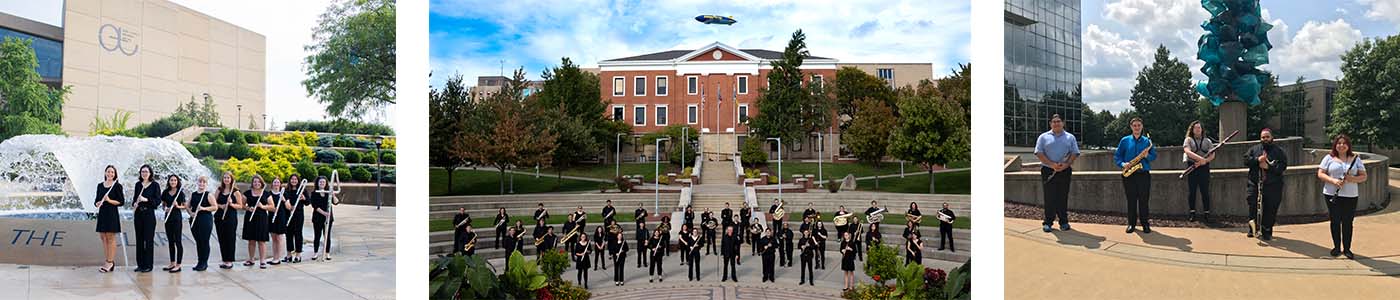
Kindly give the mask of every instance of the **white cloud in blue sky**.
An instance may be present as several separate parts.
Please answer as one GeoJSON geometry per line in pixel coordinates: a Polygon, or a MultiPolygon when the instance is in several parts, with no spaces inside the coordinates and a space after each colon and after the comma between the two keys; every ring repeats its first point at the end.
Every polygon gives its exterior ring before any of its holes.
{"type": "MultiPolygon", "coordinates": [[[[1151,64],[1157,45],[1165,45],[1173,55],[1190,66],[1196,80],[1204,79],[1199,70],[1201,62],[1195,59],[1197,38],[1204,32],[1198,25],[1209,17],[1198,0],[1091,0],[1082,2],[1083,78],[1084,100],[1095,110],[1121,111],[1130,107],[1128,100],[1138,71],[1151,64]]],[[[1277,74],[1283,84],[1290,84],[1301,75],[1307,79],[1340,79],[1340,55],[1365,38],[1393,35],[1400,26],[1400,0],[1297,1],[1287,0],[1263,0],[1264,18],[1275,26],[1268,36],[1275,47],[1270,53],[1271,63],[1262,68],[1277,74]]]]}
{"type": "Polygon", "coordinates": [[[473,85],[476,77],[500,74],[503,65],[506,73],[522,65],[531,79],[538,79],[542,70],[558,65],[562,57],[570,57],[577,65],[596,66],[598,61],[668,50],[698,48],[716,41],[740,48],[758,48],[781,51],[795,30],[802,29],[807,37],[808,49],[812,55],[839,59],[843,62],[932,62],[935,76],[947,75],[951,69],[970,60],[970,1],[763,1],[555,1],[457,1],[435,0],[430,3],[429,28],[431,84],[438,86],[451,74],[460,73],[473,85]],[[733,16],[739,22],[732,26],[700,24],[693,17],[702,14],[733,16]]]}

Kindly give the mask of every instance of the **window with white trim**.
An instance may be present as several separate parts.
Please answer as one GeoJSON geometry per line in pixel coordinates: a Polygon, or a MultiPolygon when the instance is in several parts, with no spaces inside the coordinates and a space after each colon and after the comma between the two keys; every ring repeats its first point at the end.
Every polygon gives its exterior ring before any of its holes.
{"type": "Polygon", "coordinates": [[[615,121],[624,121],[625,117],[624,115],[625,111],[625,107],[622,105],[614,105],[612,108],[612,119],[615,121]]]}
{"type": "Polygon", "coordinates": [[[644,126],[646,123],[646,105],[634,105],[634,119],[633,126],[644,126]]]}
{"type": "Polygon", "coordinates": [[[668,94],[669,82],[668,77],[664,76],[658,76],[655,78],[656,82],[656,87],[655,96],[667,96],[668,94]]]}
{"type": "Polygon", "coordinates": [[[738,112],[739,116],[739,123],[743,124],[747,124],[748,120],[748,105],[746,104],[742,104],[738,106],[739,108],[738,112]]]}
{"type": "Polygon", "coordinates": [[[657,126],[664,126],[668,125],[668,110],[667,105],[661,104],[656,105],[656,117],[655,121],[657,126]]]}
{"type": "Polygon", "coordinates": [[[698,93],[698,77],[694,76],[687,76],[687,94],[694,95],[698,93]]]}
{"type": "Polygon", "coordinates": [[[634,96],[646,96],[646,77],[642,76],[635,76],[634,79],[634,96]]]}
{"type": "Polygon", "coordinates": [[[737,81],[737,88],[738,94],[748,94],[748,76],[737,76],[736,83],[737,81]]]}
{"type": "Polygon", "coordinates": [[[821,87],[824,83],[823,76],[821,75],[812,75],[811,87],[812,86],[817,87],[821,87]]]}
{"type": "Polygon", "coordinates": [[[698,105],[694,104],[688,104],[687,107],[687,124],[696,124],[698,121],[698,105]]]}
{"type": "Polygon", "coordinates": [[[616,76],[618,77],[613,77],[612,96],[625,96],[625,82],[624,77],[616,76]]]}

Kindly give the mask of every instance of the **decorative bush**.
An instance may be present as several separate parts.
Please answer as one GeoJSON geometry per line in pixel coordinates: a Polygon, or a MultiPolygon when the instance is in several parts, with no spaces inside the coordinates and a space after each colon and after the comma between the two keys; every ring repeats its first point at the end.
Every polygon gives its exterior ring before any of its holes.
{"type": "Polygon", "coordinates": [[[615,177],[614,182],[617,186],[620,192],[626,193],[627,192],[631,192],[632,188],[632,184],[628,178],[624,177],[615,177]]]}
{"type": "MultiPolygon", "coordinates": [[[[328,178],[330,177],[333,170],[330,166],[322,165],[317,167],[317,173],[318,177],[321,176],[325,176],[328,178]]],[[[314,182],[315,177],[311,177],[310,180],[314,182]]]]}
{"type": "Polygon", "coordinates": [[[300,145],[313,146],[318,145],[318,135],[314,132],[286,132],[288,133],[272,134],[268,135],[265,140],[268,144],[285,145],[300,145]]]}
{"type": "Polygon", "coordinates": [[[137,126],[134,131],[139,132],[148,137],[165,137],[184,129],[195,125],[195,121],[185,116],[177,115],[171,115],[166,117],[158,119],[153,122],[137,126]]]}
{"type": "Polygon", "coordinates": [[[899,257],[900,253],[893,248],[883,243],[876,243],[871,245],[864,268],[864,273],[873,278],[878,278],[877,282],[883,285],[888,280],[898,277],[899,262],[899,257]]]}
{"type": "Polygon", "coordinates": [[[745,142],[741,150],[741,163],[747,166],[756,166],[766,164],[768,158],[768,154],[765,148],[765,144],[763,140],[755,137],[750,137],[745,142]]]}
{"type": "Polygon", "coordinates": [[[392,137],[387,137],[383,140],[383,144],[381,145],[381,149],[396,149],[396,138],[392,137]]]}
{"type": "Polygon", "coordinates": [[[501,288],[501,281],[495,274],[494,267],[479,256],[452,255],[436,259],[431,262],[429,275],[430,283],[430,299],[505,299],[505,293],[501,288]]]}
{"type": "Polygon", "coordinates": [[[776,174],[770,174],[770,176],[768,178],[768,183],[771,184],[778,184],[780,181],[780,179],[778,175],[776,174]]]}
{"type": "Polygon", "coordinates": [[[345,157],[339,152],[335,150],[325,149],[319,149],[314,151],[315,158],[315,162],[324,163],[330,163],[341,162],[345,160],[345,157]]]}
{"type": "Polygon", "coordinates": [[[245,142],[249,144],[258,144],[263,142],[263,135],[255,133],[244,133],[245,142]]]}
{"type": "Polygon", "coordinates": [[[669,176],[666,176],[666,174],[659,174],[656,179],[659,184],[665,185],[669,185],[671,182],[669,176]]]}
{"type": "Polygon", "coordinates": [[[693,167],[685,167],[679,175],[678,173],[678,178],[684,179],[688,179],[691,178],[693,171],[693,167]]]}
{"type": "Polygon", "coordinates": [[[744,169],[745,177],[746,178],[751,179],[755,178],[759,178],[761,172],[757,169],[756,168],[754,169],[744,169]]]}
{"type": "Polygon", "coordinates": [[[234,143],[240,141],[246,142],[243,137],[243,133],[237,130],[226,128],[224,128],[219,130],[218,134],[222,137],[224,141],[230,143],[234,143]]]}
{"type": "Polygon", "coordinates": [[[206,154],[218,159],[224,159],[229,157],[229,145],[222,139],[216,139],[210,144],[208,153],[206,154]]]}
{"type": "Polygon", "coordinates": [[[514,296],[515,299],[531,299],[535,291],[545,287],[547,279],[534,260],[527,261],[519,251],[514,251],[508,259],[507,266],[505,273],[500,276],[501,289],[514,296]]]}
{"type": "Polygon", "coordinates": [[[283,161],[296,162],[311,159],[315,157],[315,152],[309,147],[304,145],[292,146],[277,145],[273,146],[257,146],[251,149],[253,158],[266,158],[278,161],[283,161]]]}
{"type": "Polygon", "coordinates": [[[899,269],[896,293],[900,295],[905,299],[931,299],[930,291],[925,289],[923,277],[924,273],[924,267],[920,264],[911,262],[899,269]]]}
{"type": "Polygon", "coordinates": [[[382,156],[382,163],[385,164],[396,164],[396,157],[394,153],[383,153],[382,156]]]}
{"type": "Polygon", "coordinates": [[[310,131],[328,133],[362,134],[369,135],[394,135],[393,129],[386,125],[380,124],[350,121],[351,120],[335,120],[331,121],[295,121],[289,122],[285,125],[283,130],[290,131],[310,131]]]}
{"type": "Polygon", "coordinates": [[[352,137],[344,135],[336,135],[333,141],[333,145],[336,147],[356,147],[356,144],[352,137]]]}
{"type": "Polygon", "coordinates": [[[228,156],[231,158],[241,158],[246,159],[253,158],[251,150],[246,142],[240,140],[232,143],[228,151],[228,156]]]}
{"type": "Polygon", "coordinates": [[[199,144],[185,144],[184,146],[188,152],[190,152],[192,156],[196,157],[200,157],[202,153],[200,147],[199,149],[199,144]]]}
{"type": "Polygon", "coordinates": [[[895,287],[879,284],[858,283],[855,288],[843,293],[841,297],[844,299],[862,300],[889,299],[901,299],[898,297],[893,296],[895,291],[895,287]]]}
{"type": "Polygon", "coordinates": [[[335,136],[327,135],[318,136],[316,144],[320,147],[333,147],[334,145],[335,136]]]}
{"type": "Polygon", "coordinates": [[[362,158],[363,154],[360,151],[346,150],[344,151],[340,151],[344,158],[347,163],[358,163],[362,162],[362,158]]]}
{"type": "Polygon", "coordinates": [[[564,253],[564,250],[560,249],[556,249],[555,251],[548,251],[541,253],[540,262],[541,269],[548,279],[553,280],[559,280],[561,276],[570,265],[569,254],[564,253]]]}
{"type": "Polygon", "coordinates": [[[260,175],[270,182],[272,178],[284,178],[297,171],[290,162],[284,161],[275,161],[268,159],[246,159],[230,158],[223,165],[224,170],[230,172],[235,176],[236,180],[245,182],[250,180],[254,174],[260,175]]]}
{"type": "Polygon", "coordinates": [[[341,181],[353,181],[354,179],[352,171],[347,167],[343,167],[339,168],[334,168],[334,173],[338,173],[338,175],[341,181]]]}
{"type": "Polygon", "coordinates": [[[554,279],[556,280],[550,280],[547,288],[546,289],[553,298],[551,299],[564,300],[585,300],[591,298],[591,292],[568,281],[554,279]]]}
{"type": "Polygon", "coordinates": [[[315,179],[318,175],[318,171],[315,165],[309,159],[305,159],[297,162],[292,165],[296,170],[297,174],[299,174],[301,178],[310,181],[315,179]]]}
{"type": "Polygon", "coordinates": [[[361,166],[357,166],[352,168],[350,174],[354,181],[363,182],[370,182],[373,180],[372,173],[365,167],[361,166]]]}

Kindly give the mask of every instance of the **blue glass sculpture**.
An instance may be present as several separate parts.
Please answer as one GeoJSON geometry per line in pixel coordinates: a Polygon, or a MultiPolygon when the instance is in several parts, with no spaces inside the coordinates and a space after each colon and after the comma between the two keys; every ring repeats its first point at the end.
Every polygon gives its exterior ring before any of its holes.
{"type": "Polygon", "coordinates": [[[1258,0],[1201,0],[1202,7],[1211,14],[1211,18],[1200,25],[1205,31],[1198,41],[1198,49],[1197,58],[1205,63],[1200,70],[1208,78],[1196,84],[1196,91],[1217,106],[1226,101],[1241,101],[1256,106],[1260,101],[1258,97],[1261,87],[1271,75],[1257,67],[1269,63],[1268,52],[1273,48],[1266,33],[1273,27],[1261,19],[1261,11],[1258,0]]]}

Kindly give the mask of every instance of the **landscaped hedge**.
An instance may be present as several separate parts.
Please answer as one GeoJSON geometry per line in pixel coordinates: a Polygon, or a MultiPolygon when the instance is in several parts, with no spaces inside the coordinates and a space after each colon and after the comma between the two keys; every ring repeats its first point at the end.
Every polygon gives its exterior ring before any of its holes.
{"type": "Polygon", "coordinates": [[[319,149],[315,151],[315,161],[321,163],[328,163],[343,162],[345,158],[339,151],[327,149],[319,149]]]}
{"type": "Polygon", "coordinates": [[[283,130],[290,131],[309,131],[329,133],[357,134],[370,135],[394,135],[393,129],[386,125],[345,120],[336,120],[332,121],[295,121],[289,122],[285,125],[283,130]]]}

